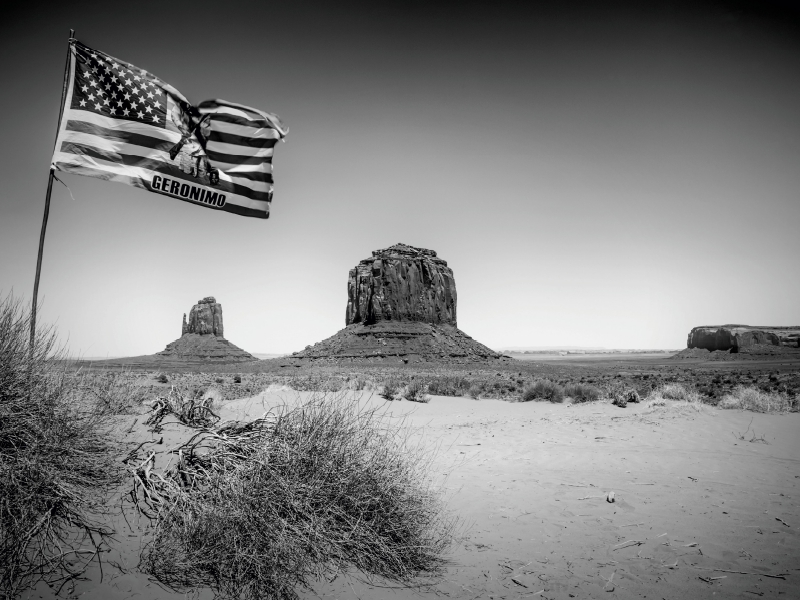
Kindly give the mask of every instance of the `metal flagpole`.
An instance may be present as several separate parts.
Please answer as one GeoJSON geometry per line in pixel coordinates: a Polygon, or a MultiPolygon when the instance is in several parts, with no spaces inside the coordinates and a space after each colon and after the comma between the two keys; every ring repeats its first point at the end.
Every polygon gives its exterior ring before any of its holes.
{"type": "MultiPolygon", "coordinates": [[[[54,177],[54,170],[51,164],[49,174],[43,218],[40,235],[36,270],[32,301],[30,343],[31,353],[33,353],[35,340],[38,294],[45,236],[47,224],[49,216],[52,186],[54,177]]],[[[67,58],[65,68],[63,86],[56,137],[57,141],[64,109],[65,98],[68,84],[71,45],[75,33],[73,29],[70,29],[67,58]]]]}

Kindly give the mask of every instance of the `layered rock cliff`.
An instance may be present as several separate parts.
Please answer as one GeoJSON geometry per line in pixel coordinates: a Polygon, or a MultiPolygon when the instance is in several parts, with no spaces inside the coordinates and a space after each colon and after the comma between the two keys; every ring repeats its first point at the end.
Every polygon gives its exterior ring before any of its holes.
{"type": "Polygon", "coordinates": [[[346,314],[346,327],[333,336],[292,355],[288,361],[335,362],[452,362],[463,363],[503,360],[501,356],[458,329],[456,317],[457,297],[453,272],[434,251],[401,244],[397,244],[388,248],[374,251],[371,257],[362,261],[349,272],[346,314]]]}
{"type": "Polygon", "coordinates": [[[720,326],[703,326],[693,328],[687,338],[687,348],[691,349],[696,348],[712,351],[728,351],[736,353],[754,346],[774,346],[790,348],[800,348],[800,327],[765,327],[741,325],[724,325],[720,326]]]}
{"type": "Polygon", "coordinates": [[[355,268],[350,270],[348,282],[348,301],[346,311],[346,325],[359,323],[369,325],[384,321],[407,322],[421,322],[457,326],[456,311],[457,297],[453,273],[445,261],[437,257],[436,251],[400,244],[396,244],[388,248],[372,252],[372,257],[361,261],[355,268]]]}
{"type": "Polygon", "coordinates": [[[221,305],[217,303],[215,297],[207,297],[200,300],[191,308],[188,322],[187,322],[185,313],[183,318],[182,335],[189,333],[195,333],[201,335],[211,334],[220,337],[224,337],[224,331],[221,305]]]}

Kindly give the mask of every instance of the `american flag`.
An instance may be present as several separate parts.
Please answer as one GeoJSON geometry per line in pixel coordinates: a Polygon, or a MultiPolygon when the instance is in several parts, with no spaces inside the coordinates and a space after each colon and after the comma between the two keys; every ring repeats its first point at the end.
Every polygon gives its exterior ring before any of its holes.
{"type": "Polygon", "coordinates": [[[195,107],[177,90],[150,73],[73,40],[71,44],[67,94],[53,160],[54,169],[127,184],[210,208],[253,217],[268,218],[273,186],[272,161],[274,145],[289,132],[275,115],[223,100],[204,101],[195,107]]]}

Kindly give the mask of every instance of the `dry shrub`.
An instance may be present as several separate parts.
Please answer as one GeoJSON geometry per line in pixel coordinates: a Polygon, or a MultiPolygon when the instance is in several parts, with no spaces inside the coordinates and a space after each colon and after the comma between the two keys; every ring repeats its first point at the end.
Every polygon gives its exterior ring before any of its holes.
{"type": "Polygon", "coordinates": [[[204,393],[201,389],[178,389],[173,385],[167,396],[158,398],[151,403],[151,414],[145,423],[155,432],[161,432],[163,420],[170,415],[174,415],[180,422],[190,427],[210,427],[217,423],[220,418],[213,410],[213,397],[204,393]]]}
{"type": "Polygon", "coordinates": [[[476,400],[480,399],[480,398],[484,391],[483,385],[479,383],[475,383],[470,386],[467,392],[467,396],[476,400]]]}
{"type": "Polygon", "coordinates": [[[548,401],[556,403],[562,402],[564,398],[564,388],[556,383],[546,379],[541,379],[534,382],[534,384],[523,391],[522,397],[521,401],[526,402],[535,400],[544,401],[548,401]]]}
{"type": "Polygon", "coordinates": [[[564,393],[566,397],[572,398],[575,403],[594,402],[599,400],[601,396],[601,391],[596,387],[591,385],[578,383],[572,383],[565,386],[564,393]]]}
{"type": "Polygon", "coordinates": [[[437,573],[446,563],[443,555],[451,543],[454,525],[430,479],[431,452],[409,443],[407,430],[384,413],[341,396],[318,396],[293,408],[284,407],[253,422],[227,424],[214,431],[200,432],[179,450],[179,465],[162,476],[138,472],[138,482],[156,513],[152,539],[143,550],[141,568],[172,589],[186,591],[208,586],[220,597],[243,599],[295,599],[299,588],[309,588],[310,582],[356,569],[368,577],[377,576],[405,585],[413,584],[419,575],[437,573]]]}
{"type": "Polygon", "coordinates": [[[682,401],[690,403],[697,403],[701,402],[701,397],[699,393],[680,384],[676,383],[667,383],[655,389],[648,395],[647,400],[652,401],[672,400],[677,401],[682,401]]]}
{"type": "Polygon", "coordinates": [[[421,403],[430,403],[430,398],[426,393],[426,387],[424,383],[413,379],[407,386],[405,392],[404,397],[409,401],[421,403]]]}
{"type": "Polygon", "coordinates": [[[110,532],[99,524],[99,518],[105,512],[104,497],[122,480],[123,472],[118,461],[124,450],[112,437],[112,415],[108,405],[98,400],[98,395],[86,394],[86,378],[73,370],[57,347],[55,333],[50,327],[37,329],[32,351],[30,345],[30,311],[10,295],[0,301],[0,597],[15,597],[42,580],[58,589],[75,580],[98,554],[110,532]]]}
{"type": "Polygon", "coordinates": [[[401,386],[397,380],[392,378],[384,380],[380,396],[388,400],[394,400],[397,394],[399,393],[401,386]]]}
{"type": "Polygon", "coordinates": [[[456,397],[464,395],[471,388],[469,380],[462,376],[454,375],[434,375],[427,378],[427,382],[428,393],[435,395],[456,397]]]}
{"type": "Polygon", "coordinates": [[[730,394],[726,394],[718,404],[718,408],[729,409],[739,409],[748,410],[756,412],[785,412],[797,409],[798,405],[797,399],[791,399],[785,394],[777,392],[766,392],[756,387],[746,386],[740,386],[734,388],[730,394]]]}

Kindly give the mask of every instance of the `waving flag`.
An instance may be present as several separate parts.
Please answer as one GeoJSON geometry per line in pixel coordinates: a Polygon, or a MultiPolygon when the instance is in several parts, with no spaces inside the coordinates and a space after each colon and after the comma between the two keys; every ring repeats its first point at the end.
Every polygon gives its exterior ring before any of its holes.
{"type": "Polygon", "coordinates": [[[272,162],[274,147],[288,132],[276,115],[222,100],[205,101],[195,107],[176,89],[147,72],[73,40],[70,46],[70,60],[64,109],[52,163],[57,170],[123,183],[210,208],[251,217],[268,218],[273,189],[272,162]]]}

